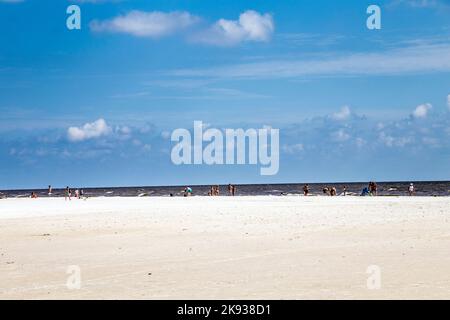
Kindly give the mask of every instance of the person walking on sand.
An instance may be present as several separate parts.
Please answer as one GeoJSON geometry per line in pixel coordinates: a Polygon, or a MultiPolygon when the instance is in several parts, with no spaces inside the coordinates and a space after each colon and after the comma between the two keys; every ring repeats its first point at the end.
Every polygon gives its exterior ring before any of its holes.
{"type": "Polygon", "coordinates": [[[409,196],[413,196],[415,192],[415,188],[413,183],[410,183],[408,190],[409,196]]]}
{"type": "Polygon", "coordinates": [[[48,196],[51,196],[52,194],[52,187],[50,184],[48,187],[48,196]]]}
{"type": "Polygon", "coordinates": [[[64,193],[65,195],[65,201],[67,201],[67,197],[70,201],[71,199],[71,192],[68,186],[67,185],[64,193]]]}
{"type": "Polygon", "coordinates": [[[305,186],[304,184],[303,190],[304,196],[308,196],[309,192],[309,186],[307,183],[305,186]]]}
{"type": "Polygon", "coordinates": [[[342,195],[345,196],[347,195],[347,187],[345,186],[343,187],[343,191],[342,195]]]}

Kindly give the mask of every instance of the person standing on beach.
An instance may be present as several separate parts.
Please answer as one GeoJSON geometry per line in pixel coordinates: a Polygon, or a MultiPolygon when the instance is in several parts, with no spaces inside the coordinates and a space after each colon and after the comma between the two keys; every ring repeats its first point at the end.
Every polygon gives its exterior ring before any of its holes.
{"type": "Polygon", "coordinates": [[[308,196],[309,192],[309,186],[307,183],[305,186],[304,184],[303,190],[304,196],[308,196]]]}
{"type": "Polygon", "coordinates": [[[370,195],[375,196],[377,196],[377,186],[376,182],[369,182],[369,189],[370,195]]]}
{"type": "Polygon", "coordinates": [[[230,183],[228,186],[229,195],[232,196],[233,194],[233,187],[230,183]]]}
{"type": "Polygon", "coordinates": [[[413,196],[415,192],[415,188],[413,183],[410,183],[408,190],[409,196],[413,196]]]}
{"type": "Polygon", "coordinates": [[[347,195],[347,187],[345,186],[343,187],[343,191],[342,195],[345,196],[347,195]]]}
{"type": "Polygon", "coordinates": [[[65,201],[67,201],[67,197],[70,201],[71,199],[71,192],[68,186],[67,185],[64,193],[65,195],[65,201]]]}
{"type": "Polygon", "coordinates": [[[50,184],[48,187],[48,196],[51,196],[52,192],[52,188],[50,184]]]}
{"type": "Polygon", "coordinates": [[[232,196],[235,196],[236,190],[237,192],[237,187],[234,185],[232,185],[232,196]]]}

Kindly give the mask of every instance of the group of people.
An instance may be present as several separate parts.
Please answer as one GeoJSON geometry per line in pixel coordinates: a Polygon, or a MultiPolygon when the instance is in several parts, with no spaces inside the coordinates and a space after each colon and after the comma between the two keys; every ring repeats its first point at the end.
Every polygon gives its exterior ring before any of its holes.
{"type": "MultiPolygon", "coordinates": [[[[337,191],[336,187],[332,187],[326,186],[322,189],[323,193],[329,196],[335,196],[337,195],[337,191]]],[[[306,183],[303,188],[303,192],[304,196],[308,196],[310,192],[308,183],[307,185],[306,183]]],[[[344,195],[344,197],[347,193],[347,189],[346,186],[344,186],[342,195],[344,195]]]]}
{"type": "Polygon", "coordinates": [[[215,185],[210,187],[210,191],[208,192],[208,196],[219,196],[220,194],[220,189],[218,185],[215,185]]]}
{"type": "MultiPolygon", "coordinates": [[[[210,191],[208,192],[208,196],[219,196],[220,194],[220,190],[219,185],[215,185],[210,187],[210,191]]],[[[238,188],[234,185],[230,184],[228,186],[228,191],[230,196],[235,196],[237,189],[238,188]]]]}
{"type": "Polygon", "coordinates": [[[328,186],[324,187],[322,191],[323,191],[323,194],[325,194],[329,196],[335,196],[337,195],[337,191],[336,187],[331,187],[328,186]]]}
{"type": "MultiPolygon", "coordinates": [[[[372,181],[370,182],[369,182],[368,186],[363,188],[360,195],[363,196],[377,196],[378,194],[378,187],[376,182],[372,181]]],[[[324,195],[332,196],[336,196],[337,192],[336,187],[332,187],[326,186],[322,189],[324,195]]],[[[408,192],[409,196],[413,196],[415,193],[415,187],[413,183],[410,183],[409,187],[408,188],[408,192]]],[[[308,183],[303,186],[303,192],[304,196],[308,196],[310,192],[308,183]]],[[[347,188],[348,187],[344,186],[341,195],[346,196],[347,194],[347,188]]]]}
{"type": "Polygon", "coordinates": [[[83,197],[84,193],[83,189],[75,189],[73,193],[72,194],[72,190],[67,186],[64,192],[66,202],[68,200],[66,199],[71,200],[72,197],[74,197],[78,199],[80,199],[83,197]]]}
{"type": "Polygon", "coordinates": [[[378,188],[376,182],[371,181],[370,183],[369,181],[368,187],[363,188],[361,192],[360,196],[377,196],[377,192],[378,188]]]}

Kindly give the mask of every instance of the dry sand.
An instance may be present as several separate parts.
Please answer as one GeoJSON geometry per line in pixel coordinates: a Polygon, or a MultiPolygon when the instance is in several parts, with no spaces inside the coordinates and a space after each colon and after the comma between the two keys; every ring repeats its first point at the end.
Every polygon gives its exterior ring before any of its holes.
{"type": "Polygon", "coordinates": [[[377,298],[400,299],[450,299],[450,198],[412,197],[303,197],[299,196],[277,197],[262,196],[258,197],[124,198],[96,198],[66,202],[62,198],[38,199],[0,199],[0,299],[175,299],[367,299],[377,298]],[[81,289],[67,288],[68,266],[79,266],[81,273],[81,289]],[[372,290],[367,287],[367,279],[377,275],[365,273],[370,265],[379,266],[381,288],[372,290]]]}

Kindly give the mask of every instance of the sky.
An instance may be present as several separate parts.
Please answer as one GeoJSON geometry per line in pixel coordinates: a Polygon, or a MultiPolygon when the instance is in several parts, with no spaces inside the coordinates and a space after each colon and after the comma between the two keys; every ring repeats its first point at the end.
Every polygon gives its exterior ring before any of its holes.
{"type": "Polygon", "coordinates": [[[150,1],[114,0],[0,0],[0,189],[63,187],[182,185],[230,183],[286,183],[299,182],[450,180],[450,0],[329,1],[269,0],[154,0],[150,1]],[[262,176],[257,165],[174,165],[169,157],[174,144],[169,137],[177,127],[191,130],[196,119],[211,128],[278,128],[280,133],[280,163],[277,175],[262,176]],[[381,29],[369,30],[366,25],[367,7],[376,3],[381,9],[381,29]],[[68,6],[76,4],[81,10],[81,30],[69,30],[66,25],[68,6]]]}

